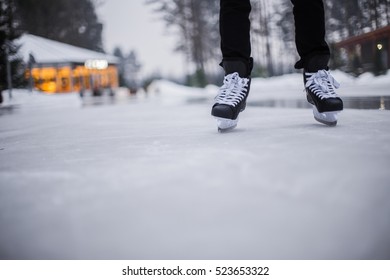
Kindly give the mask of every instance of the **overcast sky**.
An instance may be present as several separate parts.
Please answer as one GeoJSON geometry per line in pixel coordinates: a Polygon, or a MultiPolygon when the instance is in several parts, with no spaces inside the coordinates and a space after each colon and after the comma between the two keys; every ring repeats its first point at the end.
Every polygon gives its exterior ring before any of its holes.
{"type": "Polygon", "coordinates": [[[145,0],[106,0],[97,9],[98,16],[104,25],[103,34],[103,41],[105,49],[108,53],[112,53],[115,46],[121,47],[122,51],[127,54],[131,50],[135,50],[139,60],[142,65],[142,74],[147,75],[158,71],[162,74],[166,75],[181,76],[184,68],[183,55],[173,52],[175,45],[175,38],[172,31],[168,33],[165,27],[165,23],[160,19],[158,14],[153,13],[153,6],[145,5],[145,0]]]}

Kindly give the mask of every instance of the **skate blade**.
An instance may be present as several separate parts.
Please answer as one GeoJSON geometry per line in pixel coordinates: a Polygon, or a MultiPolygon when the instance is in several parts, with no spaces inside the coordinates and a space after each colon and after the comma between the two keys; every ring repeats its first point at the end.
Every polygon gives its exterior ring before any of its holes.
{"type": "Polygon", "coordinates": [[[323,124],[330,126],[337,126],[338,114],[341,111],[334,111],[324,112],[320,113],[317,109],[316,106],[313,105],[313,113],[315,120],[323,124]]]}
{"type": "Polygon", "coordinates": [[[218,132],[225,132],[234,129],[237,125],[238,121],[238,117],[236,120],[227,119],[223,118],[216,118],[217,122],[218,130],[218,132]]]}

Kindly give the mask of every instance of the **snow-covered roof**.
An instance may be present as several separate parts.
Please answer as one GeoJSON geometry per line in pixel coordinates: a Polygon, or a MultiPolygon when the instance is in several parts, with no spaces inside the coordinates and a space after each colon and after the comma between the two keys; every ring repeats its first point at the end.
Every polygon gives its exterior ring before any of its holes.
{"type": "Polygon", "coordinates": [[[105,60],[111,64],[115,64],[119,62],[119,58],[114,56],[70,45],[30,34],[25,34],[15,41],[16,44],[21,46],[19,52],[25,62],[29,61],[29,55],[32,54],[37,64],[38,63],[84,63],[88,60],[105,60]]]}

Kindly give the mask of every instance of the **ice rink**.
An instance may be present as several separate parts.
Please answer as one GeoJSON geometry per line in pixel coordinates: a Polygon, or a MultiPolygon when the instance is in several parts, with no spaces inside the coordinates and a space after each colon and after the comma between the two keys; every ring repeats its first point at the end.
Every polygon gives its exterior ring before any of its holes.
{"type": "MultiPolygon", "coordinates": [[[[310,108],[248,106],[241,115],[238,127],[230,133],[219,134],[209,110],[217,87],[208,87],[204,90],[186,88],[162,81],[154,83],[147,97],[143,93],[131,98],[120,92],[113,98],[107,97],[82,99],[76,94],[45,96],[41,94],[15,91],[13,100],[7,100],[0,108],[0,259],[381,259],[390,259],[390,112],[385,101],[375,110],[345,108],[336,127],[327,127],[314,121],[310,108]]],[[[254,81],[249,101],[304,99],[300,77],[293,75],[279,80],[254,81]]],[[[359,82],[345,82],[346,86],[340,90],[341,97],[362,95],[373,96],[390,95],[388,76],[378,80],[363,77],[359,82]]]]}

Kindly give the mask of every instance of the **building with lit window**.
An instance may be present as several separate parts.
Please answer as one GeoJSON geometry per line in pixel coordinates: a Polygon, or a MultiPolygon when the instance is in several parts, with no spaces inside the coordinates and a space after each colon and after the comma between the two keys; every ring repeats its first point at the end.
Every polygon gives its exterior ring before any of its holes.
{"type": "Polygon", "coordinates": [[[20,52],[27,66],[26,74],[32,87],[47,93],[62,93],[101,88],[114,88],[118,87],[118,69],[117,65],[119,61],[118,57],[81,48],[29,34],[25,34],[17,40],[16,44],[20,45],[20,52]]]}
{"type": "Polygon", "coordinates": [[[335,44],[336,48],[340,49],[347,62],[347,67],[346,71],[351,72],[358,70],[358,72],[363,72],[370,71],[379,74],[385,73],[390,67],[390,25],[373,31],[349,38],[335,44]]]}

